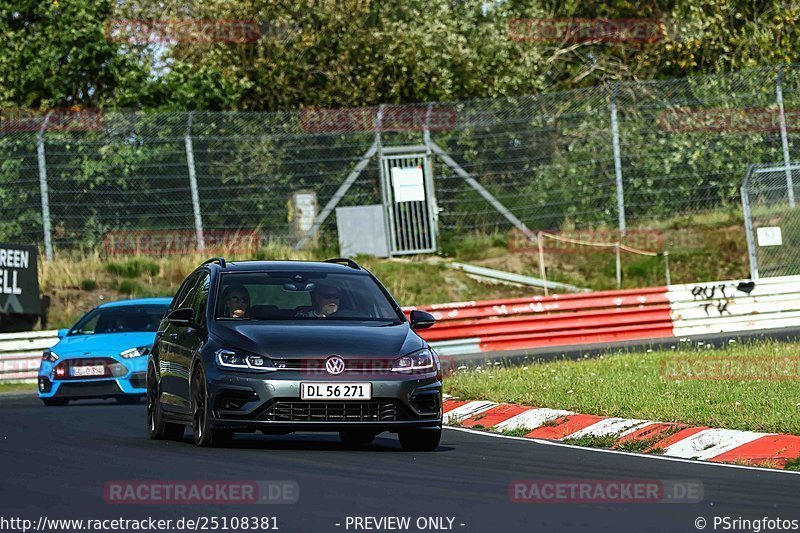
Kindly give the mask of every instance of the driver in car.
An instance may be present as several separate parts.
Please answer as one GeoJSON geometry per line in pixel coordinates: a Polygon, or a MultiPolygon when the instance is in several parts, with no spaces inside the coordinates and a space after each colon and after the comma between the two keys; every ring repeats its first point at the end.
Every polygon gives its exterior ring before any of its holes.
{"type": "Polygon", "coordinates": [[[325,283],[316,283],[314,288],[311,294],[312,304],[310,308],[301,309],[297,316],[306,317],[327,317],[336,313],[339,309],[339,304],[341,295],[341,291],[338,287],[325,283]]]}
{"type": "Polygon", "coordinates": [[[223,315],[232,318],[246,318],[250,305],[250,300],[249,293],[243,285],[233,285],[227,289],[227,295],[224,300],[224,304],[223,315]]]}

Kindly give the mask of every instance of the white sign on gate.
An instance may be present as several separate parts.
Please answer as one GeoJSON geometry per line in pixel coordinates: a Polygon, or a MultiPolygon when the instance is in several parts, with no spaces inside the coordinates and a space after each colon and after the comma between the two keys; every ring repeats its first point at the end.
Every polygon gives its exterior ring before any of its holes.
{"type": "Polygon", "coordinates": [[[423,171],[421,166],[406,168],[392,167],[391,171],[394,199],[396,203],[420,201],[425,201],[425,192],[423,178],[423,171]]]}
{"type": "Polygon", "coordinates": [[[758,246],[778,246],[782,245],[782,235],[780,227],[764,227],[756,229],[758,246]]]}

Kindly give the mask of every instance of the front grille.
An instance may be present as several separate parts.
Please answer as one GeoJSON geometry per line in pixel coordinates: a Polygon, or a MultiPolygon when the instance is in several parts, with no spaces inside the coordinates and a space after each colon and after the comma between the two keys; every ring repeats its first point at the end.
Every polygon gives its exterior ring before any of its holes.
{"type": "Polygon", "coordinates": [[[75,383],[62,383],[55,396],[58,397],[78,398],[99,397],[119,395],[123,394],[121,390],[118,386],[115,380],[108,380],[104,381],[75,383]]]}
{"type": "Polygon", "coordinates": [[[326,402],[322,401],[299,401],[279,400],[267,406],[258,416],[257,420],[281,422],[388,422],[413,420],[406,410],[394,400],[352,401],[326,402]]]}
{"type": "Polygon", "coordinates": [[[97,357],[93,358],[83,358],[67,359],[59,363],[53,368],[52,373],[53,377],[58,380],[77,380],[100,379],[111,377],[121,377],[128,373],[128,369],[121,363],[109,357],[97,357]],[[103,366],[103,375],[77,376],[73,375],[73,369],[76,367],[84,367],[87,366],[103,366]]]}
{"type": "MultiPolygon", "coordinates": [[[[394,359],[345,359],[345,369],[344,374],[390,374],[394,363],[394,359]]],[[[275,359],[274,363],[279,370],[295,370],[312,374],[321,374],[328,375],[325,365],[327,357],[323,358],[281,359],[275,359]]]]}

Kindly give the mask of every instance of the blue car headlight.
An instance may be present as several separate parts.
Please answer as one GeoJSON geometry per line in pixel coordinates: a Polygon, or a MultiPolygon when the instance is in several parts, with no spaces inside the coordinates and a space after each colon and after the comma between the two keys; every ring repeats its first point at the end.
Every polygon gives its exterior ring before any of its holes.
{"type": "Polygon", "coordinates": [[[216,352],[216,358],[217,364],[220,368],[228,370],[242,370],[262,372],[271,372],[277,370],[272,360],[268,357],[239,350],[225,349],[221,349],[216,352]]]}
{"type": "Polygon", "coordinates": [[[434,372],[436,369],[436,359],[432,350],[426,348],[405,356],[398,358],[394,363],[392,370],[394,372],[413,374],[421,374],[434,372]]]}
{"type": "Polygon", "coordinates": [[[126,359],[130,359],[144,356],[149,354],[152,347],[152,345],[145,345],[147,346],[142,346],[125,350],[120,353],[120,356],[126,359]]]}

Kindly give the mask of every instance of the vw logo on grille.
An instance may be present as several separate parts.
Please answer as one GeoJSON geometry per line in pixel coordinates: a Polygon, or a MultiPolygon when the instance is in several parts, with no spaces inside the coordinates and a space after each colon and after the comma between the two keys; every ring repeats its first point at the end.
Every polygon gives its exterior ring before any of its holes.
{"type": "Polygon", "coordinates": [[[345,369],[345,362],[341,357],[337,356],[332,356],[327,359],[325,363],[325,367],[328,373],[332,375],[338,375],[342,373],[345,369]]]}

